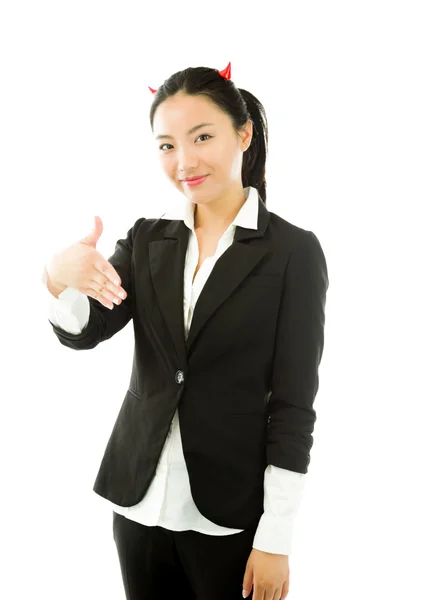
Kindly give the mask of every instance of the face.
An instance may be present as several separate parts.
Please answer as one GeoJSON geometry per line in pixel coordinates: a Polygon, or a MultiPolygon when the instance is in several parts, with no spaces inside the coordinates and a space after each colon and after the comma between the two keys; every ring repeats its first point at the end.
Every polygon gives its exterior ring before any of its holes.
{"type": "Polygon", "coordinates": [[[180,92],[161,103],[155,113],[153,124],[154,139],[162,168],[172,184],[188,198],[197,203],[204,203],[229,194],[231,190],[242,190],[241,170],[244,151],[249,147],[252,136],[252,123],[248,120],[243,131],[236,132],[229,117],[206,96],[189,96],[180,92]],[[203,182],[192,187],[184,181],[187,177],[206,176],[203,182]]]}

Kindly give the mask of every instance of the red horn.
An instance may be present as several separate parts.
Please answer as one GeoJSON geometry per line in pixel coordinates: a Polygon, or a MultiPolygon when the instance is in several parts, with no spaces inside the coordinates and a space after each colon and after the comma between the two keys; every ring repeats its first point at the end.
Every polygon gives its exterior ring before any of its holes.
{"type": "Polygon", "coordinates": [[[149,86],[148,86],[150,91],[154,94],[158,91],[153,89],[149,86]]]}
{"type": "Polygon", "coordinates": [[[218,71],[220,75],[224,78],[229,80],[231,77],[231,62],[229,62],[226,68],[221,71],[218,71]]]}

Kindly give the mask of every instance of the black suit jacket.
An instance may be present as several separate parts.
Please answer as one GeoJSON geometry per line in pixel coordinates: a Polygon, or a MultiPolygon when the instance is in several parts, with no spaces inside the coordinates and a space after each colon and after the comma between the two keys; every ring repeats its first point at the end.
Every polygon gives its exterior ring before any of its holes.
{"type": "Polygon", "coordinates": [[[328,280],[326,261],[317,236],[268,211],[259,198],[258,230],[252,230],[237,226],[233,243],[218,259],[197,301],[187,341],[184,336],[183,297],[184,264],[189,232],[183,221],[139,218],[124,238],[117,241],[114,254],[108,259],[120,276],[127,298],[111,310],[90,297],[90,319],[81,334],[71,334],[50,323],[61,344],[76,350],[88,350],[111,337],[133,319],[135,345],[130,382],[103,456],[93,489],[98,494],[121,506],[135,505],[143,498],[151,482],[175,412],[178,406],[183,449],[194,502],[205,517],[221,526],[244,529],[255,526],[263,512],[264,471],[268,464],[301,473],[307,473],[316,415],[313,404],[318,388],[318,370],[323,351],[326,295],[328,280]]]}

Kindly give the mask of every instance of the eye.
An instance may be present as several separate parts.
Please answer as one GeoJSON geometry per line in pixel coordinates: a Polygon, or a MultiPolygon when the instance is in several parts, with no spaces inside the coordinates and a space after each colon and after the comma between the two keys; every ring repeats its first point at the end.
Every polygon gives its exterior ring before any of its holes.
{"type": "MultiPolygon", "coordinates": [[[[208,134],[200,134],[197,139],[203,137],[211,138],[214,137],[208,134]]],[[[162,151],[164,146],[168,146],[173,147],[171,144],[167,144],[166,142],[166,144],[162,144],[159,148],[162,151]]]]}

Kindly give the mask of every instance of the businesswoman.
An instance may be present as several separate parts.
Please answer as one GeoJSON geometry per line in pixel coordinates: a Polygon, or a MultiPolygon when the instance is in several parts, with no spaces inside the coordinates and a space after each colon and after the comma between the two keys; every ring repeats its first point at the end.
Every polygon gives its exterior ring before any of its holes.
{"type": "Polygon", "coordinates": [[[201,600],[235,600],[243,596],[260,600],[281,600],[288,595],[292,527],[309,463],[316,415],[313,404],[318,388],[318,371],[324,344],[325,307],[328,278],[324,254],[316,234],[291,223],[266,209],[265,167],[268,137],[267,122],[263,106],[252,94],[231,82],[230,65],[222,71],[203,67],[186,69],[170,76],[154,93],[150,116],[155,151],[167,178],[182,194],[182,204],[159,218],[139,217],[106,261],[95,248],[103,227],[99,218],[89,236],[56,254],[44,268],[51,300],[49,320],[60,343],[74,350],[87,350],[112,337],[132,319],[135,340],[132,373],[94,484],[94,491],[111,504],[113,521],[112,526],[127,600],[153,600],[174,597],[201,600]]]}

